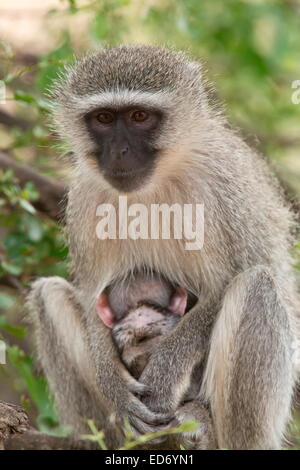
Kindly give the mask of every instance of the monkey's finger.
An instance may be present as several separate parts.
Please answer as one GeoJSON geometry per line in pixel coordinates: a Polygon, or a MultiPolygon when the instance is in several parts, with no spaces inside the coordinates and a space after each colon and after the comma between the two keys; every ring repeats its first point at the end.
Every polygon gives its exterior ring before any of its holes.
{"type": "Polygon", "coordinates": [[[156,413],[147,408],[141,401],[134,397],[129,406],[129,410],[131,414],[137,417],[147,424],[154,425],[158,425],[169,424],[174,417],[174,413],[156,413]]]}
{"type": "MultiPolygon", "coordinates": [[[[170,426],[155,426],[147,424],[137,417],[133,417],[130,421],[135,437],[138,438],[143,435],[153,433],[163,432],[168,430],[170,426]]],[[[151,438],[151,443],[155,444],[159,444],[165,441],[166,437],[167,436],[159,436],[161,437],[156,437],[152,439],[151,438]]]]}
{"type": "Polygon", "coordinates": [[[152,390],[150,386],[143,384],[139,382],[133,377],[129,374],[129,372],[125,370],[123,374],[124,377],[127,383],[127,385],[129,389],[132,393],[137,394],[141,396],[147,396],[151,394],[152,390]]]}
{"type": "Polygon", "coordinates": [[[129,389],[131,392],[140,396],[143,397],[151,395],[152,389],[150,386],[137,382],[130,384],[129,389]]]}

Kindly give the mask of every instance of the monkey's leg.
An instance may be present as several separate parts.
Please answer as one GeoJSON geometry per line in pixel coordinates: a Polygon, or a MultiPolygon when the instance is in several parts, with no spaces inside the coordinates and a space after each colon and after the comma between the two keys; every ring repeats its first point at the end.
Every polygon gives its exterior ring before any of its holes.
{"type": "MultiPolygon", "coordinates": [[[[100,399],[95,383],[95,373],[85,341],[80,306],[76,302],[74,290],[68,282],[58,277],[38,279],[33,285],[28,300],[34,331],[39,361],[48,380],[62,424],[72,427],[72,431],[77,435],[90,432],[86,421],[91,418],[99,429],[103,429],[108,417],[104,411],[105,401],[100,399]]],[[[112,446],[116,444],[117,436],[108,425],[105,430],[107,442],[112,446]]],[[[107,410],[111,409],[107,406],[107,410]]]]}
{"type": "Polygon", "coordinates": [[[160,414],[156,414],[149,410],[134,394],[142,394],[147,388],[135,380],[122,365],[113,349],[110,331],[105,328],[100,330],[101,323],[95,313],[95,326],[92,318],[87,328],[81,306],[77,301],[73,286],[64,279],[58,277],[38,279],[33,285],[28,300],[29,308],[32,314],[32,321],[34,325],[38,356],[53,393],[63,423],[71,425],[77,433],[86,433],[86,419],[93,419],[100,429],[104,429],[107,443],[112,448],[120,444],[120,433],[116,432],[115,419],[119,419],[118,427],[120,430],[120,421],[124,416],[128,416],[130,422],[137,431],[154,430],[159,425],[168,422],[171,418],[160,414]],[[121,403],[118,408],[115,403],[115,395],[121,403]],[[88,336],[88,329],[93,331],[94,337],[88,336]],[[102,352],[101,345],[105,348],[102,352]]]}
{"type": "Polygon", "coordinates": [[[294,376],[291,345],[293,340],[288,312],[281,302],[278,290],[268,268],[259,266],[250,269],[236,277],[228,289],[220,313],[213,330],[208,360],[203,382],[203,391],[206,398],[210,401],[219,448],[238,449],[271,449],[280,447],[289,416],[294,383],[294,376]]]}

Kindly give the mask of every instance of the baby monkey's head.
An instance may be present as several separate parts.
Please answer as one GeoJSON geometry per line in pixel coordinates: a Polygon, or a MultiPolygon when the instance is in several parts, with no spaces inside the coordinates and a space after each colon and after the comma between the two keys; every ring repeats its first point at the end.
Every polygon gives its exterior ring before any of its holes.
{"type": "Polygon", "coordinates": [[[139,277],[132,282],[127,283],[126,287],[114,286],[99,295],[97,301],[97,310],[100,317],[105,324],[112,329],[112,335],[120,354],[121,358],[128,369],[135,378],[139,378],[156,346],[160,343],[162,336],[172,329],[180,320],[186,311],[187,301],[187,291],[181,287],[173,288],[168,284],[160,279],[139,277]]]}
{"type": "Polygon", "coordinates": [[[159,309],[152,305],[141,304],[130,312],[112,328],[112,334],[121,355],[122,360],[128,369],[135,378],[139,378],[156,346],[161,342],[162,336],[172,329],[181,319],[181,315],[177,312],[173,312],[166,309],[159,309]]]}

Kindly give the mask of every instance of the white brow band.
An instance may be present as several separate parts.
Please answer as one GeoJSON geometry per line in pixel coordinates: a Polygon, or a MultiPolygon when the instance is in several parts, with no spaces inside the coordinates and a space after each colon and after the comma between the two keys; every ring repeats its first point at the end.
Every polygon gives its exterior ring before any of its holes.
{"type": "Polygon", "coordinates": [[[72,97],[72,105],[76,107],[79,112],[87,112],[94,108],[103,107],[111,107],[118,108],[126,106],[146,106],[168,110],[171,104],[171,99],[170,95],[164,92],[142,92],[124,89],[125,90],[116,90],[99,93],[92,95],[88,95],[81,97],[72,97]]]}

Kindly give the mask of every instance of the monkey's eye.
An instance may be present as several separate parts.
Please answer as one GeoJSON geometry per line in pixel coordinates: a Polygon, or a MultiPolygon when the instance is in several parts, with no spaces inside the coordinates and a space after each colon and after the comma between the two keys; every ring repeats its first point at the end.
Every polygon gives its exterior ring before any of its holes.
{"type": "Polygon", "coordinates": [[[142,122],[148,119],[149,116],[147,112],[139,110],[132,112],[131,117],[132,120],[138,122],[142,122]]]}
{"type": "Polygon", "coordinates": [[[111,112],[107,111],[103,111],[98,114],[97,115],[96,117],[99,122],[103,124],[109,124],[113,122],[114,120],[114,114],[111,112]]]}

